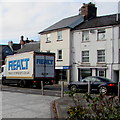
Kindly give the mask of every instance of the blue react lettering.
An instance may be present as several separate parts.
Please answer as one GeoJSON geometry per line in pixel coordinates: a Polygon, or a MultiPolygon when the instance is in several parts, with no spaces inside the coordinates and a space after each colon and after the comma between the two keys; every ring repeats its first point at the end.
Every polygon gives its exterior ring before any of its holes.
{"type": "Polygon", "coordinates": [[[52,65],[53,64],[53,60],[43,59],[37,59],[36,62],[36,64],[45,64],[52,65]]]}
{"type": "Polygon", "coordinates": [[[24,58],[26,59],[13,60],[8,62],[8,70],[19,70],[17,69],[21,70],[25,70],[29,68],[28,67],[29,58],[24,58]]]}

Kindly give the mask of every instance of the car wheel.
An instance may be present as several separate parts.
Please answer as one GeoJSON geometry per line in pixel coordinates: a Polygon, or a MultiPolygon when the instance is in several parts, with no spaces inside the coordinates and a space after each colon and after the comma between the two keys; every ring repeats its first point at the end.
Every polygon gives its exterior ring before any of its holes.
{"type": "Polygon", "coordinates": [[[70,89],[71,90],[76,91],[77,90],[77,86],[76,85],[72,85],[70,89]]]}
{"type": "Polygon", "coordinates": [[[104,86],[103,86],[99,88],[99,93],[102,94],[107,94],[107,88],[104,86]]]}

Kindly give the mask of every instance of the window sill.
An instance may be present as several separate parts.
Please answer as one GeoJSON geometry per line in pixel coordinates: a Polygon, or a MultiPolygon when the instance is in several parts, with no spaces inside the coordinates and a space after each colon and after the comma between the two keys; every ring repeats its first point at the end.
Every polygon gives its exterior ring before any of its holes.
{"type": "Polygon", "coordinates": [[[106,66],[106,62],[97,62],[98,67],[100,65],[106,66]]]}
{"type": "Polygon", "coordinates": [[[81,64],[91,64],[88,62],[81,62],[81,64]]]}
{"type": "Polygon", "coordinates": [[[104,63],[105,64],[107,62],[97,62],[97,64],[103,64],[104,63]]]}
{"type": "Polygon", "coordinates": [[[46,41],[46,43],[51,43],[51,41],[46,41]]]}
{"type": "Polygon", "coordinates": [[[60,61],[58,58],[57,62],[60,62],[64,60],[61,59],[60,61]]]}
{"type": "Polygon", "coordinates": [[[82,41],[82,43],[86,43],[91,41],[89,40],[87,41],[82,41]]]}
{"type": "Polygon", "coordinates": [[[106,39],[97,39],[97,41],[106,41],[106,39]]]}
{"type": "Polygon", "coordinates": [[[59,40],[58,38],[57,42],[62,41],[63,41],[63,39],[59,40]]]}

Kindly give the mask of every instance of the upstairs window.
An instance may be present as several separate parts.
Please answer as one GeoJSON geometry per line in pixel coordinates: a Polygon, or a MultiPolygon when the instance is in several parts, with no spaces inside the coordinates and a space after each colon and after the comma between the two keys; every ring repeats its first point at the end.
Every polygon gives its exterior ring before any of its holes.
{"type": "Polygon", "coordinates": [[[120,26],[119,28],[119,40],[120,38],[120,26]]]}
{"type": "Polygon", "coordinates": [[[52,41],[50,39],[51,35],[52,34],[47,34],[46,39],[47,44],[48,43],[52,41]]]}
{"type": "Polygon", "coordinates": [[[105,50],[98,50],[97,53],[97,62],[105,62],[105,50]]]}
{"type": "Polygon", "coordinates": [[[119,58],[118,59],[120,64],[120,48],[119,50],[119,57],[118,55],[119,58]]]}
{"type": "Polygon", "coordinates": [[[89,41],[89,31],[87,30],[85,31],[83,31],[82,34],[82,41],[89,41]]]}
{"type": "Polygon", "coordinates": [[[58,41],[61,40],[62,40],[62,31],[58,31],[57,35],[58,33],[58,41]]]}
{"type": "Polygon", "coordinates": [[[89,51],[82,51],[82,62],[89,62],[89,51]]]}
{"type": "Polygon", "coordinates": [[[97,36],[98,40],[105,40],[105,33],[106,33],[105,29],[99,29],[98,31],[98,35],[97,36]]]}

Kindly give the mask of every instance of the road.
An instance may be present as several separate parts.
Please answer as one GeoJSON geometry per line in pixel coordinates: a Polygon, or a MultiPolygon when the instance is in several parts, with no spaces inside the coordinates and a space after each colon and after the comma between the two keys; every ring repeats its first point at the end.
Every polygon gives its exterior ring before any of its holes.
{"type": "MultiPolygon", "coordinates": [[[[2,119],[3,118],[50,118],[50,104],[53,100],[58,99],[61,95],[61,89],[60,85],[52,85],[44,86],[44,95],[42,95],[41,89],[31,88],[24,88],[18,87],[15,85],[4,86],[0,84],[0,87],[2,91],[0,91],[1,94],[2,92],[2,110],[1,109],[0,112],[2,111],[2,119]]],[[[66,86],[65,85],[65,90],[67,90],[66,86]]]]}
{"type": "MultiPolygon", "coordinates": [[[[41,89],[33,88],[24,88],[18,87],[15,85],[4,86],[6,85],[2,86],[4,85],[1,86],[0,84],[1,88],[1,90],[4,91],[16,92],[30,94],[37,94],[41,95],[42,94],[42,90],[41,89]]],[[[61,86],[59,85],[46,85],[48,86],[44,86],[44,93],[43,91],[44,95],[49,96],[55,96],[60,97],[61,95],[61,86]]],[[[64,90],[67,91],[67,86],[64,86],[64,90]]]]}
{"type": "Polygon", "coordinates": [[[10,92],[2,91],[2,118],[50,118],[51,116],[50,107],[50,103],[54,100],[59,98],[60,97],[46,96],[32,94],[18,93],[14,92],[10,92]]]}

